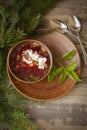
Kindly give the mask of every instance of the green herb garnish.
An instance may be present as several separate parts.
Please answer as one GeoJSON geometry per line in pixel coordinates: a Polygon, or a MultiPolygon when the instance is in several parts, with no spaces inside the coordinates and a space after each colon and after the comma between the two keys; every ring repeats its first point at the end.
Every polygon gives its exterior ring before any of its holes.
{"type": "MultiPolygon", "coordinates": [[[[55,59],[56,63],[61,67],[58,68],[54,66],[56,65],[53,65],[52,69],[48,76],[48,82],[52,82],[58,74],[60,74],[59,77],[59,81],[57,82],[61,83],[65,81],[65,80],[68,76],[72,78],[74,80],[78,82],[81,81],[81,80],[75,71],[77,64],[77,62],[76,61],[69,64],[70,65],[65,66],[60,63],[58,59],[55,59]]],[[[60,57],[60,59],[68,60],[72,60],[75,55],[75,51],[73,50],[71,51],[70,52],[65,54],[60,57]]]]}
{"type": "Polygon", "coordinates": [[[70,60],[74,57],[76,52],[74,51],[76,50],[73,50],[68,53],[66,53],[60,57],[62,58],[60,59],[66,60],[70,60]]]}
{"type": "Polygon", "coordinates": [[[61,67],[57,69],[54,64],[52,68],[52,69],[48,76],[48,82],[52,82],[57,74],[60,74],[63,70],[65,68],[61,67]]]}

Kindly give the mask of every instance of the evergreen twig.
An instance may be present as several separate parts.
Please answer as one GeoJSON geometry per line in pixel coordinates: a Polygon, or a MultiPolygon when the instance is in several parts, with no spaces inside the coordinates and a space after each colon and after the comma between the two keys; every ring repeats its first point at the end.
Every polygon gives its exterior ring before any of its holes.
{"type": "Polygon", "coordinates": [[[28,119],[29,115],[26,115],[24,112],[24,105],[27,100],[26,98],[25,98],[14,90],[14,89],[11,85],[8,79],[6,71],[6,62],[7,54],[9,50],[10,47],[14,45],[19,41],[26,38],[33,33],[39,24],[41,19],[41,13],[43,12],[54,5],[55,4],[51,4],[54,3],[59,0],[46,0],[45,4],[44,1],[45,0],[37,0],[35,5],[35,1],[29,0],[30,1],[24,0],[11,0],[3,1],[5,0],[0,0],[0,130],[8,129],[9,130],[35,130],[37,129],[35,125],[28,119]],[[37,5],[38,2],[38,7],[37,5]]]}

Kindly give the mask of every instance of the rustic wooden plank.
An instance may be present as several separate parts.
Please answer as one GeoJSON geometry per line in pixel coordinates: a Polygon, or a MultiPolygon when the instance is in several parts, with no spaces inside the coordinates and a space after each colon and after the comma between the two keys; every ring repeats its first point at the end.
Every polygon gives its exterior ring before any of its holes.
{"type": "MultiPolygon", "coordinates": [[[[84,66],[83,62],[83,58],[81,48],[77,41],[72,39],[74,43],[79,51],[81,57],[82,65],[81,77],[83,81],[80,83],[76,84],[72,91],[62,98],[48,102],[47,102],[43,105],[37,104],[39,103],[34,103],[30,105],[27,104],[26,110],[30,113],[32,120],[38,125],[39,129],[40,130],[87,130],[87,67],[84,66]]],[[[45,17],[46,18],[49,20],[53,18],[57,18],[64,21],[65,22],[67,22],[69,15],[76,15],[80,19],[82,26],[81,35],[83,39],[87,41],[87,0],[61,0],[56,6],[56,7],[49,12],[48,13],[45,17]]],[[[85,45],[86,51],[87,49],[87,45],[85,45]]]]}

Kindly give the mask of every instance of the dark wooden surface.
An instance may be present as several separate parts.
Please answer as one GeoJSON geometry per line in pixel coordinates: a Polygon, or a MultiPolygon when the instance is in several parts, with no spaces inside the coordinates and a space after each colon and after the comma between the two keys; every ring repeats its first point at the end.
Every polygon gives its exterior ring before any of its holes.
{"type": "MultiPolygon", "coordinates": [[[[81,77],[83,81],[75,86],[74,89],[65,96],[57,100],[52,100],[54,101],[47,102],[43,105],[37,104],[39,103],[34,103],[28,106],[28,103],[27,106],[26,111],[30,113],[30,115],[33,120],[37,125],[39,128],[39,130],[87,130],[87,67],[84,66],[83,62],[83,58],[82,54],[81,49],[77,41],[72,39],[77,47],[80,53],[82,64],[82,66],[81,77]]],[[[45,17],[48,19],[51,19],[56,17],[64,21],[67,21],[69,15],[76,15],[80,20],[82,24],[81,35],[82,38],[87,41],[87,0],[61,0],[56,6],[56,7],[49,12],[45,17]]],[[[84,46],[87,48],[87,45],[84,46]]]]}

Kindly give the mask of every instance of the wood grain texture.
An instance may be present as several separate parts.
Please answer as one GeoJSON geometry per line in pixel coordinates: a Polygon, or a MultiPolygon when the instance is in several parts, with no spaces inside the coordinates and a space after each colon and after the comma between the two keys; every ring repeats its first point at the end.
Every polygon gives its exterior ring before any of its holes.
{"type": "MultiPolygon", "coordinates": [[[[23,82],[16,77],[11,71],[10,64],[10,56],[11,52],[9,51],[7,59],[7,65],[8,73],[10,80],[17,90],[24,94],[26,96],[36,100],[43,100],[45,101],[55,99],[63,96],[69,92],[75,85],[76,82],[72,79],[69,77],[61,84],[58,83],[59,76],[60,75],[56,76],[55,80],[51,83],[48,83],[48,79],[47,77],[44,79],[38,82],[34,83],[29,83],[23,82]]],[[[50,49],[53,55],[54,54],[56,58],[66,53],[72,51],[70,50],[75,50],[76,52],[76,54],[72,60],[68,61],[62,61],[62,64],[67,65],[71,63],[76,61],[77,63],[77,73],[80,74],[81,66],[79,54],[76,48],[71,40],[62,34],[57,32],[53,32],[53,33],[39,37],[38,38],[38,39],[50,48],[50,49]],[[68,44],[65,44],[66,43],[68,44]]],[[[24,40],[23,43],[25,42],[24,40]]],[[[18,46],[20,45],[19,43],[18,46]]],[[[12,63],[12,60],[11,61],[12,63]]]]}
{"type": "MultiPolygon", "coordinates": [[[[36,103],[29,105],[27,103],[26,108],[26,112],[29,112],[32,119],[38,126],[39,128],[39,130],[87,130],[87,67],[84,66],[82,53],[81,48],[77,41],[74,39],[72,39],[77,47],[79,51],[81,58],[82,66],[81,77],[83,81],[75,86],[73,90],[67,94],[67,95],[60,99],[45,103],[44,105],[39,105],[41,104],[36,103]]],[[[49,20],[52,18],[57,18],[66,22],[67,22],[69,14],[70,15],[75,15],[80,19],[82,26],[81,32],[80,33],[82,38],[87,42],[87,0],[61,0],[56,6],[56,7],[49,12],[48,13],[45,17],[46,18],[49,20]]],[[[87,50],[87,45],[85,45],[85,46],[87,50]]]]}

